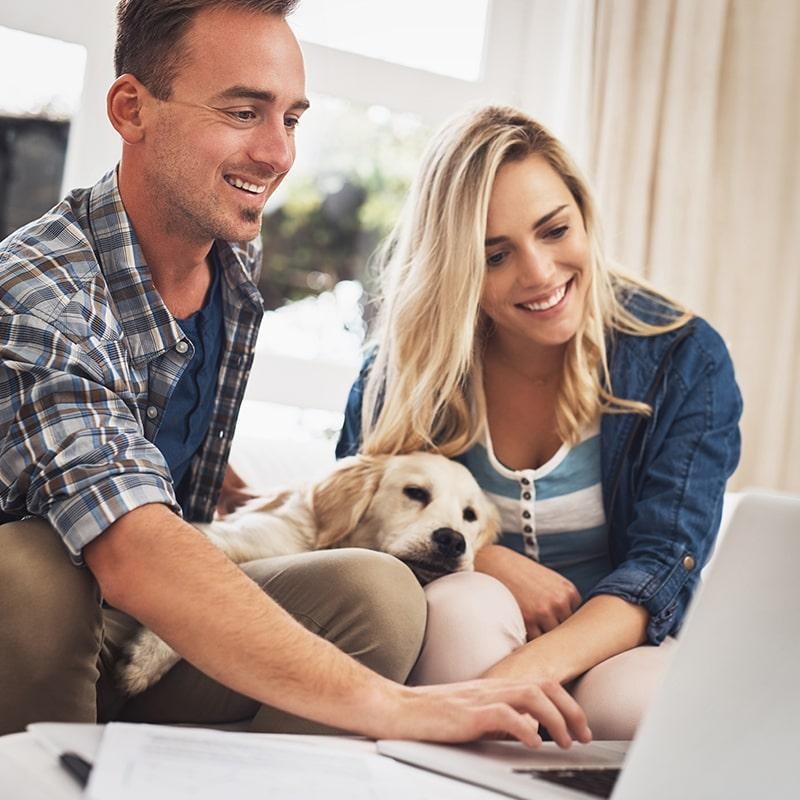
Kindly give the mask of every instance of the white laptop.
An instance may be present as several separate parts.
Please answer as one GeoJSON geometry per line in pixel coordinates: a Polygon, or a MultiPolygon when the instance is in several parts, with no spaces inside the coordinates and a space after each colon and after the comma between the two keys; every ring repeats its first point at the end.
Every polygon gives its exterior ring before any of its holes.
{"type": "Polygon", "coordinates": [[[619,800],[692,800],[699,798],[782,800],[800,798],[800,535],[800,498],[751,491],[742,496],[687,616],[667,674],[625,756],[626,743],[598,742],[561,751],[551,742],[536,752],[512,742],[486,742],[464,747],[400,741],[380,741],[377,748],[383,755],[517,798],[582,798],[604,796],[619,800]],[[620,765],[619,780],[604,792],[593,783],[612,784],[620,765]]]}

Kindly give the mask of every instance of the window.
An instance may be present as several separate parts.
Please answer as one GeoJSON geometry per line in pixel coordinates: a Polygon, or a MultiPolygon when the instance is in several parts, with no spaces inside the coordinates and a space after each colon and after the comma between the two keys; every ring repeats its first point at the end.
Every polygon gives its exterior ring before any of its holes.
{"type": "Polygon", "coordinates": [[[488,0],[411,0],[390,4],[373,2],[369,0],[304,0],[290,19],[297,36],[305,41],[390,62],[470,81],[477,80],[481,72],[488,0]]]}
{"type": "Polygon", "coordinates": [[[81,93],[86,52],[81,46],[6,28],[0,26],[0,74],[15,77],[0,84],[0,239],[29,221],[38,217],[56,203],[60,196],[70,119],[77,109],[81,93]]]}
{"type": "Polygon", "coordinates": [[[259,288],[269,310],[262,326],[246,399],[237,427],[251,435],[317,440],[336,436],[340,427],[348,389],[359,367],[365,330],[364,312],[371,283],[368,266],[373,251],[394,225],[431,130],[417,115],[311,93],[312,106],[297,128],[297,159],[290,174],[266,206],[262,229],[264,264],[259,288]]]}
{"type": "Polygon", "coordinates": [[[413,114],[393,112],[382,106],[365,106],[340,98],[311,95],[312,107],[297,129],[297,159],[293,169],[275,196],[268,201],[262,230],[265,258],[260,289],[268,308],[277,308],[285,302],[330,289],[340,280],[366,281],[367,265],[374,250],[395,224],[423,149],[432,131],[413,114]]]}
{"type": "Polygon", "coordinates": [[[86,51],[82,46],[0,26],[0,74],[14,79],[4,80],[0,86],[0,112],[5,116],[28,117],[68,120],[77,110],[82,90],[86,51]]]}
{"type": "MultiPolygon", "coordinates": [[[[520,74],[521,45],[525,34],[528,0],[408,0],[401,4],[372,0],[303,0],[289,21],[302,43],[312,106],[297,130],[297,161],[287,179],[267,205],[263,229],[265,259],[260,289],[272,313],[265,318],[252,377],[251,400],[273,400],[276,393],[261,377],[289,373],[292,358],[314,365],[299,369],[293,387],[317,399],[320,392],[305,384],[324,374],[326,421],[303,410],[303,399],[280,395],[279,402],[296,408],[301,427],[338,431],[347,388],[361,361],[360,347],[367,324],[361,313],[371,310],[367,301],[374,293],[369,257],[394,224],[432,132],[450,115],[478,102],[514,102],[520,74]],[[346,378],[339,379],[335,364],[346,378]]],[[[288,419],[258,404],[247,403],[242,415],[244,420],[274,418],[285,431],[291,427],[288,419]]]]}

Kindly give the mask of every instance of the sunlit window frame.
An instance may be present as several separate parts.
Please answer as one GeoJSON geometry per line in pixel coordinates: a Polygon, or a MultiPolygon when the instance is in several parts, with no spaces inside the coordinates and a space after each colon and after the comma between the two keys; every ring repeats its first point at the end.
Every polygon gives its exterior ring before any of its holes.
{"type": "MultiPolygon", "coordinates": [[[[309,91],[348,99],[365,106],[382,105],[396,111],[408,111],[417,114],[423,122],[435,127],[454,113],[482,103],[510,103],[530,112],[561,136],[581,163],[589,150],[589,134],[584,110],[590,106],[592,89],[590,59],[593,31],[593,4],[582,0],[489,0],[482,72],[478,82],[461,80],[304,42],[309,91]]],[[[114,1],[75,0],[67,6],[58,0],[34,0],[28,3],[6,3],[0,11],[0,25],[86,45],[88,53],[81,105],[73,121],[62,190],[95,182],[119,156],[119,140],[111,126],[99,124],[105,118],[106,93],[113,79],[114,1]]]]}
{"type": "Polygon", "coordinates": [[[591,149],[591,132],[586,124],[593,97],[593,86],[591,65],[594,30],[594,6],[585,0],[489,0],[481,75],[478,81],[467,81],[303,41],[310,91],[340,97],[365,106],[378,104],[400,112],[412,112],[434,129],[453,114],[485,103],[514,105],[531,114],[561,138],[580,164],[587,168],[591,149]]]}
{"type": "Polygon", "coordinates": [[[481,75],[477,81],[464,80],[398,64],[301,40],[305,57],[309,86],[317,93],[341,97],[363,105],[382,105],[397,111],[411,111],[430,124],[437,125],[445,118],[467,107],[489,102],[519,104],[523,84],[520,66],[531,7],[529,0],[489,0],[481,75]]]}

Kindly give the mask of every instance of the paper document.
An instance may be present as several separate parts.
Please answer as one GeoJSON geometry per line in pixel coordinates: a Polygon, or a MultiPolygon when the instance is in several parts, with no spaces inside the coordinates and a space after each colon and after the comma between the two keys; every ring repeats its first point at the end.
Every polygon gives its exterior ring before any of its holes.
{"type": "Polygon", "coordinates": [[[395,764],[374,752],[374,743],[329,737],[294,737],[283,735],[225,732],[202,729],[111,723],[106,727],[87,789],[87,796],[93,800],[216,800],[220,797],[305,800],[391,800],[411,797],[431,800],[484,798],[494,796],[449,780],[395,764]]]}

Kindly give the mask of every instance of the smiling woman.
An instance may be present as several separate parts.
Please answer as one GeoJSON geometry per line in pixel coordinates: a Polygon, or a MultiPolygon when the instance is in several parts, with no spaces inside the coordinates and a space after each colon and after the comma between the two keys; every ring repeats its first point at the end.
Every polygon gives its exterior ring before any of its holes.
{"type": "Polygon", "coordinates": [[[429,610],[426,643],[413,675],[420,684],[488,675],[571,684],[599,738],[631,739],[648,697],[628,691],[632,685],[653,685],[669,650],[655,647],[676,633],[718,530],[725,482],[738,461],[741,403],[728,353],[720,337],[707,324],[655,290],[607,264],[600,247],[597,216],[588,185],[559,141],[535,121],[513,108],[489,107],[451,120],[431,142],[400,221],[383,249],[383,289],[373,351],[351,393],[337,455],[428,450],[450,456],[466,465],[501,511],[503,538],[476,555],[477,575],[448,575],[427,587],[429,610]]]}
{"type": "Polygon", "coordinates": [[[487,268],[481,308],[494,325],[494,340],[502,349],[523,346],[541,363],[552,346],[565,344],[575,336],[584,313],[588,284],[589,242],[576,204],[563,181],[542,157],[534,156],[503,165],[497,172],[487,215],[486,258],[487,268]]]}

